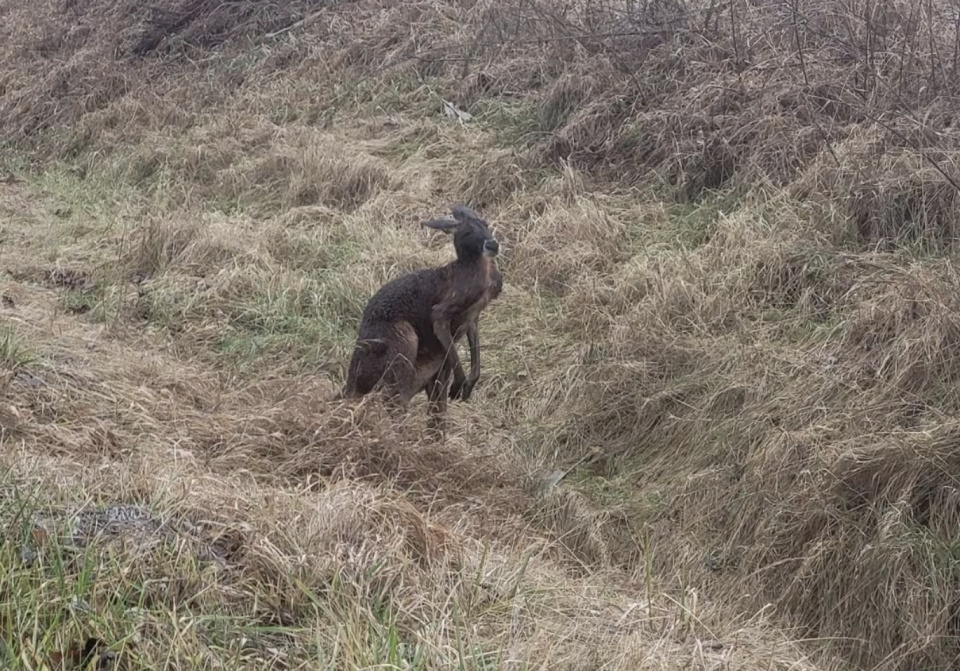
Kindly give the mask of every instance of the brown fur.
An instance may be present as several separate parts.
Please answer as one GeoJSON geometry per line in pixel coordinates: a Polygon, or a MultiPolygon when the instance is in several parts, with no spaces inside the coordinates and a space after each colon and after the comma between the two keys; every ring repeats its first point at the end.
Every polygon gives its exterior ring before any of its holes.
{"type": "Polygon", "coordinates": [[[382,387],[404,410],[415,395],[423,391],[428,395],[432,427],[441,429],[446,411],[450,376],[453,372],[453,384],[448,397],[467,400],[479,379],[479,355],[478,321],[481,311],[502,292],[502,277],[493,260],[500,246],[490,233],[486,222],[466,207],[456,206],[453,211],[455,220],[443,219],[426,222],[426,226],[453,233],[457,258],[445,266],[413,272],[388,282],[370,299],[363,313],[358,340],[349,366],[347,382],[338,398],[357,398],[382,387]],[[471,375],[465,375],[454,345],[465,335],[470,343],[471,375]]]}

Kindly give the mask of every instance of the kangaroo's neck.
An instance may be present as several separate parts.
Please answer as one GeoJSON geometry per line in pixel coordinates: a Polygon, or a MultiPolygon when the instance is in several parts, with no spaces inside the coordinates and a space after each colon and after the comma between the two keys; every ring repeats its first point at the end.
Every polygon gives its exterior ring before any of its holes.
{"type": "Polygon", "coordinates": [[[454,268],[462,269],[469,268],[476,268],[484,272],[489,272],[492,263],[491,259],[480,254],[470,256],[461,256],[454,260],[450,265],[454,268]]]}
{"type": "Polygon", "coordinates": [[[460,258],[452,262],[448,268],[453,280],[458,283],[465,282],[472,285],[475,283],[476,288],[484,287],[484,292],[491,284],[496,284],[495,280],[496,270],[492,258],[479,255],[471,260],[460,258]]]}

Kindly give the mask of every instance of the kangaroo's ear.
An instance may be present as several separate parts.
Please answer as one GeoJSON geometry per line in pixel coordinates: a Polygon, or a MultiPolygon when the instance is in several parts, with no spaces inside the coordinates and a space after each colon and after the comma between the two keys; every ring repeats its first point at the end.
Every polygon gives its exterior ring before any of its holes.
{"type": "Polygon", "coordinates": [[[479,215],[473,210],[463,205],[457,205],[452,208],[452,213],[454,217],[458,222],[463,223],[471,219],[480,220],[479,215]]]}
{"type": "Polygon", "coordinates": [[[425,222],[422,224],[423,226],[450,233],[454,231],[459,227],[461,222],[451,219],[441,218],[443,219],[436,219],[425,222]]]}

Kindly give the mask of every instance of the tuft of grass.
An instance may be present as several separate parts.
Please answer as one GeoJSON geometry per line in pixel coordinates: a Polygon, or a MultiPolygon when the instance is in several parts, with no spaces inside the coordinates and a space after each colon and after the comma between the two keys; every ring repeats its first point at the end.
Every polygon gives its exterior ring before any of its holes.
{"type": "Polygon", "coordinates": [[[13,370],[26,366],[32,362],[34,358],[32,353],[23,341],[22,337],[13,329],[8,327],[0,328],[0,362],[6,369],[13,370]]]}

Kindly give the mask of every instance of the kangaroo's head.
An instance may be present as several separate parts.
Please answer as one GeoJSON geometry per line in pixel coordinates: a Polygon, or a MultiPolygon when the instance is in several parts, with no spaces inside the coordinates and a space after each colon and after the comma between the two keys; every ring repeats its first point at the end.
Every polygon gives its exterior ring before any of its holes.
{"type": "Polygon", "coordinates": [[[493,258],[499,254],[499,243],[491,233],[487,222],[469,208],[458,204],[452,209],[453,219],[437,219],[426,222],[425,226],[453,234],[454,238],[454,245],[458,260],[465,261],[471,261],[483,257],[493,258]]]}

